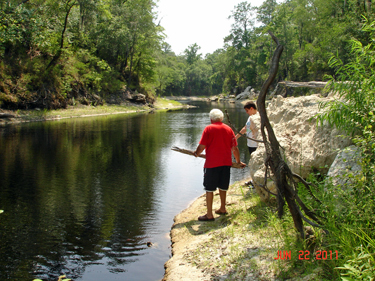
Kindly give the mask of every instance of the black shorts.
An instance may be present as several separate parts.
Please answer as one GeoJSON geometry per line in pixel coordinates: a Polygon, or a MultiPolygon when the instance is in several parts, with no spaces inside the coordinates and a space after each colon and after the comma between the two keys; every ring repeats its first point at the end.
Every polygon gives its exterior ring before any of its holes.
{"type": "Polygon", "coordinates": [[[248,147],[248,148],[250,155],[255,151],[256,151],[257,147],[248,147]]]}
{"type": "Polygon", "coordinates": [[[204,186],[204,190],[209,192],[213,192],[218,188],[222,190],[227,191],[229,187],[230,179],[230,170],[231,166],[219,166],[221,167],[209,168],[205,168],[204,171],[204,180],[203,184],[204,186]]]}

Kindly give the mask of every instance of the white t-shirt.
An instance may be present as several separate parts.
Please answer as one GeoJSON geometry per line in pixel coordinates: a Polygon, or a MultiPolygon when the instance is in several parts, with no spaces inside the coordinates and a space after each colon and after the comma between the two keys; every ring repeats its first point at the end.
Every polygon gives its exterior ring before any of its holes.
{"type": "MultiPolygon", "coordinates": [[[[255,139],[257,139],[258,134],[258,130],[259,130],[254,122],[252,122],[251,117],[250,115],[246,123],[246,136],[255,139]],[[255,130],[254,131],[254,134],[253,134],[251,129],[255,130]]],[[[249,139],[247,139],[247,146],[250,147],[257,147],[258,145],[258,143],[249,139]]]]}

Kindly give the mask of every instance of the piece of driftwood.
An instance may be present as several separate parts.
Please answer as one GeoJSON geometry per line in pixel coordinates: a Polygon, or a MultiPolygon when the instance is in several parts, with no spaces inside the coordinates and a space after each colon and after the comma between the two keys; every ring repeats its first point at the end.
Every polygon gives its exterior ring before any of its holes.
{"type": "Polygon", "coordinates": [[[6,113],[0,113],[0,118],[16,118],[16,116],[12,114],[6,113]]]}
{"type": "MultiPolygon", "coordinates": [[[[179,152],[185,154],[193,156],[195,156],[193,151],[185,149],[183,149],[175,146],[171,148],[171,150],[179,152]]],[[[232,168],[243,168],[240,163],[238,163],[232,162],[232,168]]],[[[205,154],[199,154],[201,155],[197,155],[197,157],[204,158],[205,160],[206,156],[205,154]]]]}

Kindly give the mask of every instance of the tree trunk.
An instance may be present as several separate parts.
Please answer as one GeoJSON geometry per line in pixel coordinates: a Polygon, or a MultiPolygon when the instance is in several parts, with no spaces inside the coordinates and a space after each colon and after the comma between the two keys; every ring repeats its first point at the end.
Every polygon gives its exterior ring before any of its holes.
{"type": "Polygon", "coordinates": [[[289,184],[292,180],[292,172],[283,159],[280,150],[280,145],[273,130],[268,118],[265,105],[266,94],[277,73],[281,54],[283,50],[283,46],[279,44],[277,39],[270,31],[269,33],[277,45],[272,60],[268,79],[264,82],[257,100],[258,109],[261,119],[261,130],[268,160],[266,164],[270,166],[272,172],[276,180],[278,207],[278,214],[281,218],[283,214],[283,208],[286,200],[293,219],[295,227],[298,231],[303,239],[304,235],[302,218],[295,200],[293,192],[293,187],[289,184]]]}

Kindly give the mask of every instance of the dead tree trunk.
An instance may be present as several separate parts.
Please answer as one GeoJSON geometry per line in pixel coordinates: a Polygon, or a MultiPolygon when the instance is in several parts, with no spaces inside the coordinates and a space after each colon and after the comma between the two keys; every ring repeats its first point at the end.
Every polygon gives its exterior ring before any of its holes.
{"type": "Polygon", "coordinates": [[[296,228],[304,239],[304,233],[301,213],[297,205],[295,195],[296,195],[293,189],[293,175],[290,169],[283,159],[280,150],[280,145],[272,128],[267,115],[265,104],[266,94],[278,71],[279,60],[283,50],[283,46],[279,44],[278,40],[270,31],[269,33],[277,45],[276,49],[273,56],[270,68],[268,79],[264,82],[257,100],[257,105],[261,120],[261,131],[267,156],[265,164],[269,166],[274,176],[278,192],[277,191],[278,213],[279,217],[282,217],[283,213],[283,207],[286,201],[290,210],[296,228]]]}

